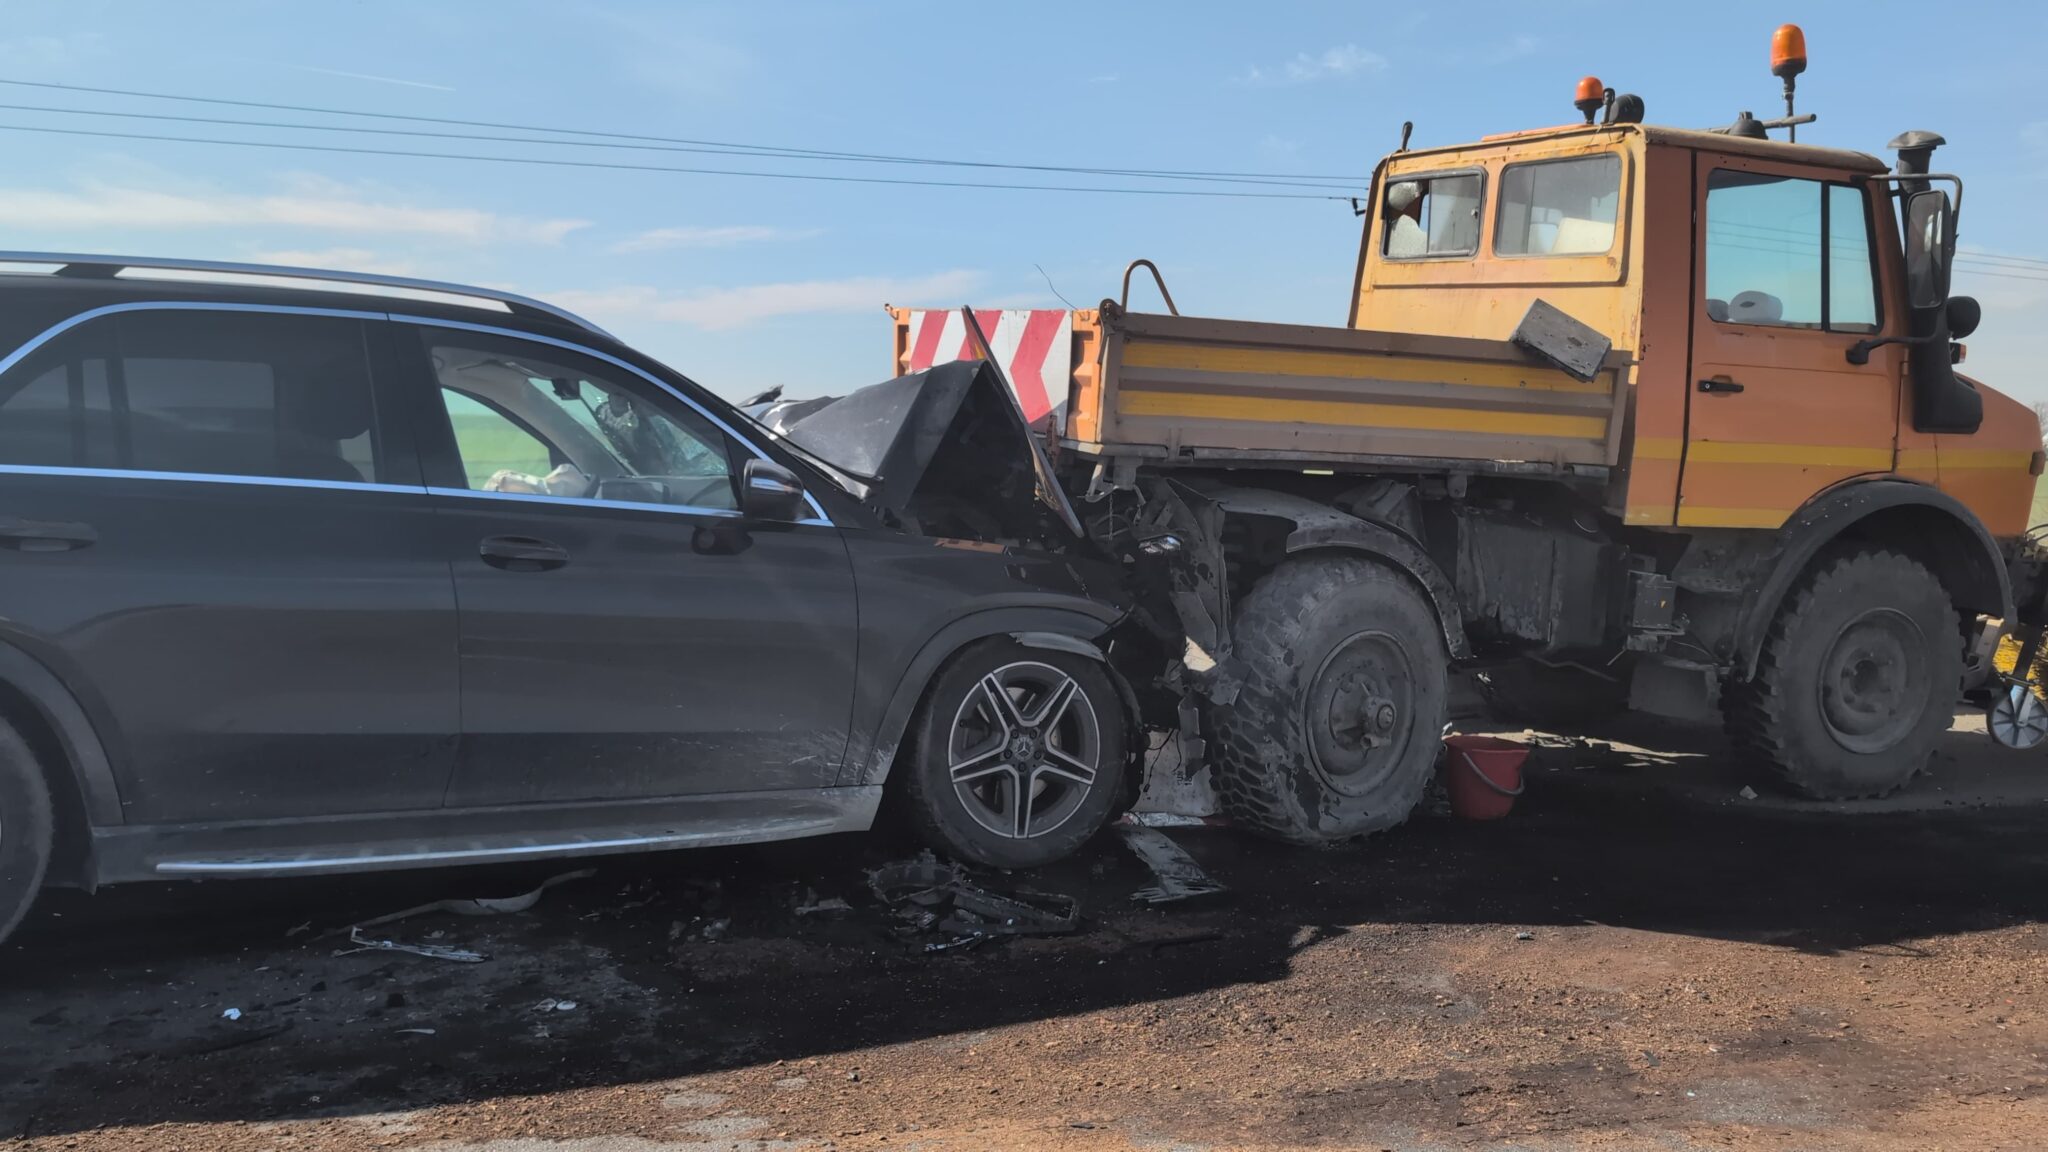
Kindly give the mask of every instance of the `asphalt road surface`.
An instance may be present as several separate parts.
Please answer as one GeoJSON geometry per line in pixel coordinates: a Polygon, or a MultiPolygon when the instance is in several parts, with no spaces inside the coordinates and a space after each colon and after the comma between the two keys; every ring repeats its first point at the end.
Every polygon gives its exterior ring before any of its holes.
{"type": "Polygon", "coordinates": [[[1080,900],[1078,931],[929,952],[951,934],[916,930],[869,892],[864,870],[902,855],[879,837],[595,862],[596,874],[552,887],[530,911],[484,917],[430,911],[369,930],[365,937],[480,953],[480,962],[351,947],[347,924],[442,898],[510,896],[574,865],[403,874],[316,881],[139,887],[50,898],[0,954],[0,1148],[307,1150],[426,1147],[507,1152],[631,1152],[787,1149],[1844,1149],[2038,1148],[2048,1144],[2048,751],[2003,753],[1970,721],[1953,733],[1930,775],[1901,797],[1861,806],[1790,802],[1725,755],[1714,733],[1645,722],[1539,751],[1521,807],[1498,825],[1458,823],[1435,801],[1397,832],[1336,852],[1286,850],[1221,828],[1172,833],[1229,892],[1157,908],[1130,899],[1153,878],[1112,834],[1071,863],[1017,882],[1080,900]]]}

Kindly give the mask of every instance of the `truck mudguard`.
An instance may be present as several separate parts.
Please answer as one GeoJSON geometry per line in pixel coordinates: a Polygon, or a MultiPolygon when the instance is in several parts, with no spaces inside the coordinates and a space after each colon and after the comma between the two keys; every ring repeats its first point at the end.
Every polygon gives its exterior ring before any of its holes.
{"type": "Polygon", "coordinates": [[[1776,564],[1749,603],[1735,634],[1735,673],[1744,680],[1753,676],[1766,631],[1791,588],[1821,549],[1848,535],[1891,547],[1926,565],[1943,584],[1958,609],[2011,621],[2014,609],[2010,578],[1998,545],[1978,518],[1955,498],[1930,486],[1903,480],[1877,479],[1851,482],[1826,491],[1807,503],[1778,532],[1776,564]]]}
{"type": "Polygon", "coordinates": [[[1396,528],[1356,517],[1311,499],[1274,490],[1204,485],[1201,493],[1221,506],[1227,514],[1271,517],[1288,521],[1294,525],[1284,544],[1288,554],[1320,549],[1340,549],[1368,554],[1388,563],[1414,580],[1430,599],[1438,617],[1450,655],[1457,660],[1471,655],[1454,586],[1419,543],[1396,528]]]}

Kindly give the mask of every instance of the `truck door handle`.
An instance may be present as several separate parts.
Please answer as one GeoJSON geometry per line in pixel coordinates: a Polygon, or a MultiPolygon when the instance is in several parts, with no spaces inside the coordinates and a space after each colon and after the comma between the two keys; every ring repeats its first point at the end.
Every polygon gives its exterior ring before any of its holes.
{"type": "Polygon", "coordinates": [[[507,571],[524,572],[552,570],[566,565],[570,556],[566,549],[545,540],[520,536],[498,536],[485,539],[479,543],[479,554],[485,563],[507,571]]]}
{"type": "Polygon", "coordinates": [[[55,552],[82,549],[96,542],[98,533],[88,524],[70,522],[41,522],[0,516],[0,546],[23,552],[55,552]]]}
{"type": "Polygon", "coordinates": [[[1716,393],[1727,394],[1740,393],[1744,391],[1744,386],[1725,376],[1717,376],[1712,378],[1702,379],[1697,382],[1697,390],[1702,393],[1716,393]]]}

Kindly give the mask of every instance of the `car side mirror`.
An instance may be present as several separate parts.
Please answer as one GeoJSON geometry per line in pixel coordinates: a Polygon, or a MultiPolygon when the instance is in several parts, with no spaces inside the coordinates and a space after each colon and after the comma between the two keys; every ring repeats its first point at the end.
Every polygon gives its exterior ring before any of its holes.
{"type": "Polygon", "coordinates": [[[740,511],[748,518],[775,521],[792,521],[801,519],[805,493],[801,482],[791,470],[772,461],[756,458],[745,462],[741,478],[740,511]]]}

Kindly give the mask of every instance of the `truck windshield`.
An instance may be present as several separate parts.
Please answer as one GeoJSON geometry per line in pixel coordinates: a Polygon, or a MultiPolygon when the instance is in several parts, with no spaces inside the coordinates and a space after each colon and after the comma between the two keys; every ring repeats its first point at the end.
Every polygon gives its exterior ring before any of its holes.
{"type": "Polygon", "coordinates": [[[1581,255],[1606,253],[1614,246],[1620,186],[1620,159],[1614,152],[1580,158],[1512,164],[1503,169],[1494,251],[1497,255],[1518,256],[1581,255]]]}

